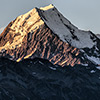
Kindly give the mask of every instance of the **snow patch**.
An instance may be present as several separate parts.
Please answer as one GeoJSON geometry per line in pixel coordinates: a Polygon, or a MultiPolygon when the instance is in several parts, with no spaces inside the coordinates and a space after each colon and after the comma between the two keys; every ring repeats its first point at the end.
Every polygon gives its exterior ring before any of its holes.
{"type": "Polygon", "coordinates": [[[51,4],[48,6],[39,8],[42,10],[47,10],[55,7],[51,4]]]}
{"type": "Polygon", "coordinates": [[[3,28],[0,28],[0,35],[2,33],[5,27],[1,27],[3,28]]]}
{"type": "Polygon", "coordinates": [[[99,66],[95,68],[99,69],[97,70],[100,70],[100,66],[99,66]]]}
{"type": "Polygon", "coordinates": [[[40,61],[38,62],[42,65],[45,65],[40,61]]]}
{"type": "Polygon", "coordinates": [[[97,72],[94,70],[89,71],[92,73],[93,73],[97,72]]]}
{"type": "Polygon", "coordinates": [[[88,56],[87,57],[88,59],[94,63],[100,65],[100,58],[98,58],[91,56],[92,57],[88,56]]]}
{"type": "Polygon", "coordinates": [[[82,64],[80,65],[87,66],[88,66],[88,64],[82,64]]]}
{"type": "Polygon", "coordinates": [[[55,70],[57,69],[53,67],[49,67],[50,69],[55,70]]]}

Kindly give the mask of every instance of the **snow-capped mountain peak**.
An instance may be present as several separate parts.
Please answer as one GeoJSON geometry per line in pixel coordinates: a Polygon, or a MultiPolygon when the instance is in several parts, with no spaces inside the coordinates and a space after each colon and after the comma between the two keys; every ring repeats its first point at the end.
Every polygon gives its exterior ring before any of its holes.
{"type": "Polygon", "coordinates": [[[83,48],[87,47],[91,48],[96,44],[91,38],[92,35],[91,32],[87,31],[80,30],[76,27],[68,20],[53,6],[51,5],[44,8],[40,9],[39,8],[39,13],[42,19],[53,32],[59,36],[62,41],[69,43],[74,46],[78,48],[83,48]],[[47,8],[49,10],[44,10],[47,8]]]}
{"type": "Polygon", "coordinates": [[[4,30],[0,36],[0,55],[3,56],[4,56],[12,60],[14,60],[18,62],[24,59],[31,58],[33,58],[32,59],[36,57],[46,59],[53,63],[53,64],[57,64],[62,66],[69,65],[73,66],[76,64],[80,64],[84,63],[85,64],[93,62],[93,63],[100,64],[100,40],[90,31],[86,31],[80,30],[76,27],[58,11],[53,5],[50,5],[46,7],[36,8],[33,9],[27,13],[18,17],[7,26],[4,30]],[[97,58],[97,62],[96,60],[97,58]]]}
{"type": "Polygon", "coordinates": [[[41,10],[46,10],[53,9],[54,8],[53,4],[51,4],[45,7],[40,7],[41,10]]]}

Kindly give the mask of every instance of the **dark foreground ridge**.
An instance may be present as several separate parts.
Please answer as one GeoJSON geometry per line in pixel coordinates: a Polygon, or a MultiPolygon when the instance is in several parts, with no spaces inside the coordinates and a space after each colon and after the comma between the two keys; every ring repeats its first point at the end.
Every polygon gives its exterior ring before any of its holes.
{"type": "Polygon", "coordinates": [[[0,58],[0,100],[100,100],[100,70],[99,70],[92,66],[87,66],[87,67],[80,65],[75,65],[75,67],[72,67],[68,66],[63,68],[56,65],[51,64],[49,61],[37,58],[33,60],[27,59],[28,60],[24,60],[18,63],[11,61],[5,58],[0,58]]]}

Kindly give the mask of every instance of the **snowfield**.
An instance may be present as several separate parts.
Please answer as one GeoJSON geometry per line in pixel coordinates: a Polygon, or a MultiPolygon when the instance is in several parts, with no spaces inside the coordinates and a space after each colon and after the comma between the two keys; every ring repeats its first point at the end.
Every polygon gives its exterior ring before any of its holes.
{"type": "Polygon", "coordinates": [[[47,8],[41,9],[41,13],[40,13],[43,20],[52,31],[59,36],[62,41],[70,43],[71,45],[76,47],[79,48],[83,48],[87,47],[91,48],[97,43],[93,42],[93,40],[91,38],[92,35],[90,31],[86,31],[80,30],[78,28],[71,24],[71,22],[66,19],[55,7],[52,7],[53,5],[52,6],[50,4],[50,7],[49,6],[47,10],[47,8]],[[51,7],[51,10],[50,8],[51,7]]]}

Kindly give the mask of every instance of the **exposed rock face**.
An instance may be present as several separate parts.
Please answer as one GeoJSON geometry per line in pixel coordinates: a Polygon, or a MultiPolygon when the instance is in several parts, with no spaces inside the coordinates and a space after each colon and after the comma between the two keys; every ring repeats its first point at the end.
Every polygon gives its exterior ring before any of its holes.
{"type": "MultiPolygon", "coordinates": [[[[4,56],[12,60],[14,60],[18,62],[24,59],[31,58],[33,58],[32,59],[36,57],[46,59],[53,63],[53,64],[57,64],[62,66],[69,65],[73,66],[76,64],[80,64],[84,63],[86,64],[90,62],[86,59],[88,59],[83,51],[87,50],[85,49],[87,45],[83,46],[83,49],[80,48],[82,44],[86,43],[85,39],[81,41],[85,42],[83,43],[78,40],[80,39],[79,36],[76,36],[76,32],[80,32],[80,30],[73,25],[61,15],[54,6],[51,5],[44,8],[39,8],[41,9],[35,8],[27,13],[18,17],[7,26],[0,36],[0,56],[4,56]],[[78,44],[80,43],[82,43],[81,44],[78,49],[78,44]],[[53,21],[53,23],[50,18],[54,18],[53,21]],[[58,14],[56,18],[55,17],[56,13],[58,13],[58,14]],[[70,35],[71,33],[72,37],[71,39],[70,35]],[[75,47],[74,43],[75,41],[76,45],[75,47]],[[66,38],[63,40],[64,36],[66,38]],[[60,18],[60,20],[59,21],[58,17],[60,18]],[[50,23],[50,21],[52,22],[53,24],[50,23]],[[58,23],[58,28],[57,26],[58,23]],[[49,14],[50,12],[50,16],[49,14]]],[[[95,40],[97,39],[95,35],[93,38],[94,40],[93,45],[92,42],[93,40],[90,40],[88,44],[89,45],[90,45],[89,49],[91,50],[90,46],[91,48],[95,43],[96,45],[95,40]]],[[[89,33],[89,34],[85,36],[89,37],[89,36],[91,35],[88,35],[93,33],[89,33]]],[[[92,34],[91,38],[93,36],[92,34]]],[[[86,55],[88,53],[87,51],[86,55]]]]}

